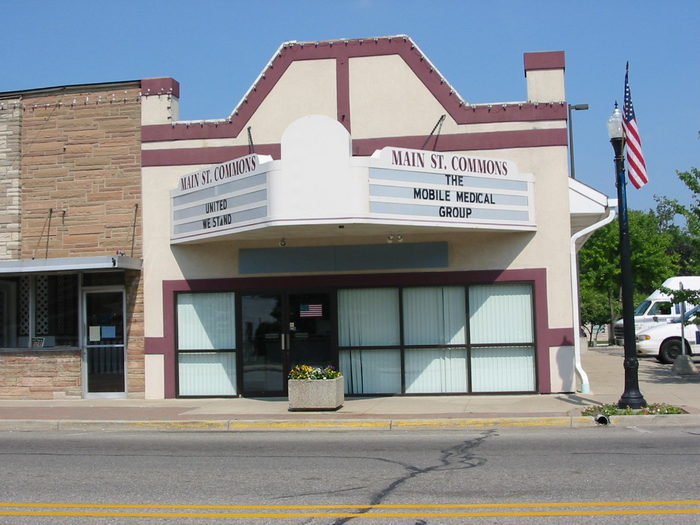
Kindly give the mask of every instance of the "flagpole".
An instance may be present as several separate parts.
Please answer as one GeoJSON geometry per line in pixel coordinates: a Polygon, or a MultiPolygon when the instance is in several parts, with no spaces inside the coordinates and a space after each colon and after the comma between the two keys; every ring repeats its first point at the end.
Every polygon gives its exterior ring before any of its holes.
{"type": "Polygon", "coordinates": [[[626,196],[626,184],[623,152],[625,143],[622,121],[622,115],[616,103],[613,114],[608,121],[608,131],[615,155],[614,160],[615,164],[618,205],[619,243],[622,289],[622,301],[624,336],[624,359],[625,381],[624,391],[618,403],[619,408],[628,408],[638,409],[646,406],[646,402],[639,389],[638,376],[639,363],[636,353],[636,339],[634,321],[633,289],[631,263],[631,255],[626,196]]]}

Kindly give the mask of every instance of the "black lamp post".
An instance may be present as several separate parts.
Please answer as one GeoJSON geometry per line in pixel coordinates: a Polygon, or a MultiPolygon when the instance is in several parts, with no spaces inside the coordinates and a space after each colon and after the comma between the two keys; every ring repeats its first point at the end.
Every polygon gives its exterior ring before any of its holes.
{"type": "Polygon", "coordinates": [[[624,332],[624,356],[625,384],[624,391],[618,403],[619,408],[628,408],[638,409],[647,405],[639,389],[638,380],[638,360],[635,346],[636,340],[634,322],[634,314],[632,276],[631,267],[631,255],[627,212],[625,171],[623,154],[624,146],[624,135],[621,112],[616,103],[614,111],[608,122],[608,132],[615,155],[616,180],[618,203],[619,243],[622,285],[622,301],[624,332]]]}

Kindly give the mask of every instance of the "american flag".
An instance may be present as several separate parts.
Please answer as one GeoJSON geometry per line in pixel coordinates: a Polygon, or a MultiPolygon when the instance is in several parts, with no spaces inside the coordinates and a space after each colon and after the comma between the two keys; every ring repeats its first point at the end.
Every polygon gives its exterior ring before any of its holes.
{"type": "Polygon", "coordinates": [[[322,308],[322,304],[300,304],[300,317],[323,317],[322,308]]]}
{"type": "Polygon", "coordinates": [[[623,126],[625,135],[627,150],[628,178],[633,185],[638,189],[645,185],[648,181],[645,162],[641,146],[641,142],[635,114],[632,102],[628,80],[629,64],[627,64],[625,78],[625,87],[623,111],[623,126]]]}

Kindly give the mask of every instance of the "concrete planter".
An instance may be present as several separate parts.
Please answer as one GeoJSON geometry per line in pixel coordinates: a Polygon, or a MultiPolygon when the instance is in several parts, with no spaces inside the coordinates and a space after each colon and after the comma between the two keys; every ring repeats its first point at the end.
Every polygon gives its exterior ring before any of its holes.
{"type": "Polygon", "coordinates": [[[333,379],[307,380],[288,380],[288,388],[289,410],[292,411],[315,410],[336,410],[342,406],[344,402],[344,376],[333,379]]]}

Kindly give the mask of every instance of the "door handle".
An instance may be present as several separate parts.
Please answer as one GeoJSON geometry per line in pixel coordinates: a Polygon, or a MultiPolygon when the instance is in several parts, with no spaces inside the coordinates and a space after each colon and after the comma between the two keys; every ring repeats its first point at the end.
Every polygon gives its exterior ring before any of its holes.
{"type": "Polygon", "coordinates": [[[286,351],[290,350],[290,335],[287,333],[282,333],[280,334],[281,342],[281,349],[282,351],[286,351]]]}

